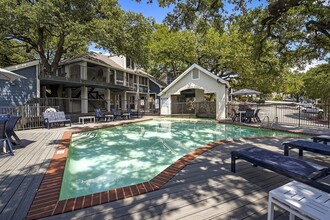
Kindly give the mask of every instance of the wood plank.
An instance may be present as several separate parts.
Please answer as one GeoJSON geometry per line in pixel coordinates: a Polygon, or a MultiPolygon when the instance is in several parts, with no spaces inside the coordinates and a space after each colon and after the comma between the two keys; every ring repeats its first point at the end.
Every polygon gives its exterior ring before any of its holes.
{"type": "MultiPolygon", "coordinates": [[[[40,157],[38,162],[36,163],[41,165],[36,167],[30,172],[29,177],[26,177],[24,181],[26,186],[24,186],[21,184],[14,196],[11,199],[8,204],[8,207],[12,207],[16,209],[15,210],[10,217],[14,219],[18,219],[25,218],[30,207],[36,194],[36,190],[30,190],[33,189],[38,189],[39,186],[50,162],[51,157],[52,158],[55,151],[55,147],[59,143],[55,142],[49,148],[49,145],[46,145],[45,149],[40,157]]],[[[62,138],[62,133],[58,133],[56,137],[58,139],[62,138]]]]}
{"type": "MultiPolygon", "coordinates": [[[[34,147],[26,157],[16,166],[11,175],[15,174],[14,178],[6,178],[13,181],[9,182],[8,180],[8,185],[5,196],[2,196],[2,199],[0,207],[1,215],[0,213],[0,218],[6,219],[10,219],[15,212],[16,208],[19,206],[20,202],[25,195],[26,191],[35,193],[38,185],[32,190],[29,188],[31,181],[33,181],[36,170],[39,170],[40,164],[44,162],[45,158],[45,155],[49,155],[49,151],[55,152],[53,147],[49,148],[49,143],[53,141],[53,138],[58,139],[60,134],[54,131],[52,134],[47,136],[36,143],[34,147]],[[2,204],[6,204],[5,206],[2,204]]],[[[20,217],[24,218],[26,213],[19,212],[20,217]],[[22,214],[25,214],[23,217],[22,214]]],[[[25,206],[30,206],[30,204],[25,204],[25,206]]],[[[40,185],[41,178],[39,177],[40,181],[39,182],[40,185]]]]}
{"type": "MultiPolygon", "coordinates": [[[[252,146],[256,146],[282,153],[281,143],[293,138],[267,139],[259,138],[252,140],[245,140],[221,145],[199,156],[194,160],[159,190],[130,198],[48,218],[49,219],[69,219],[73,218],[86,219],[114,218],[121,219],[173,219],[186,218],[193,219],[197,218],[204,219],[265,219],[267,215],[267,201],[268,191],[282,184],[286,183],[289,179],[264,169],[252,167],[250,163],[243,161],[238,161],[236,174],[230,172],[230,150],[252,146]]],[[[56,141],[60,139],[64,131],[71,128],[66,127],[48,130],[42,129],[19,131],[18,135],[22,139],[35,142],[24,148],[15,149],[15,157],[0,158],[0,219],[20,219],[25,218],[36,192],[55,150],[56,141]]],[[[320,162],[326,164],[330,164],[330,159],[317,155],[306,154],[304,159],[320,162]]],[[[288,214],[278,209],[275,213],[277,219],[283,219],[288,214]]],[[[294,150],[292,155],[297,156],[294,150]]]]}

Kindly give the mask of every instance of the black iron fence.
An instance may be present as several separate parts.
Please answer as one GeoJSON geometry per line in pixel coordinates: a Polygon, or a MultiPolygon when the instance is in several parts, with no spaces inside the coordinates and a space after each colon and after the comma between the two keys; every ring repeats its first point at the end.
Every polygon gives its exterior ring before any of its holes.
{"type": "Polygon", "coordinates": [[[23,117],[19,121],[16,127],[17,130],[23,130],[28,129],[39,128],[44,127],[43,117],[43,113],[49,108],[53,108],[57,111],[64,111],[66,115],[71,116],[73,122],[78,120],[78,117],[82,115],[95,115],[94,109],[97,108],[101,109],[102,112],[107,113],[111,113],[111,109],[115,109],[125,113],[129,108],[133,111],[138,111],[145,114],[159,114],[159,109],[156,102],[146,102],[148,101],[143,99],[139,100],[117,100],[112,103],[108,103],[103,99],[91,99],[69,98],[38,98],[36,99],[32,99],[23,105],[15,107],[0,106],[0,114],[7,114],[15,116],[19,116],[23,117]],[[81,114],[81,110],[82,102],[87,102],[88,113],[81,114]],[[107,110],[110,106],[110,111],[107,110]]]}
{"type": "Polygon", "coordinates": [[[239,104],[229,103],[227,106],[227,118],[231,117],[232,111],[233,108],[237,111],[241,108],[245,108],[260,109],[259,118],[263,121],[269,121],[269,123],[273,123],[293,125],[300,126],[314,126],[325,127],[330,128],[330,105],[323,104],[317,105],[313,105],[309,104],[305,105],[293,104],[295,103],[287,104],[273,104],[268,103],[262,104],[239,104]]]}

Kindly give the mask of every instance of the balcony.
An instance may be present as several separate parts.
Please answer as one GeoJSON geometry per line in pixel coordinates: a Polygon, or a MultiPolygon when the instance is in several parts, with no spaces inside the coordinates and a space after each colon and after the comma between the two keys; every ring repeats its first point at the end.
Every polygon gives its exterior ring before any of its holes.
{"type": "Polygon", "coordinates": [[[52,85],[61,84],[65,86],[66,87],[72,87],[83,86],[101,88],[112,89],[120,91],[130,91],[133,89],[131,88],[123,85],[119,85],[112,83],[107,83],[105,77],[98,77],[91,79],[84,80],[79,78],[81,77],[77,75],[73,75],[69,77],[67,76],[46,75],[44,75],[39,77],[40,80],[42,85],[52,85]]]}

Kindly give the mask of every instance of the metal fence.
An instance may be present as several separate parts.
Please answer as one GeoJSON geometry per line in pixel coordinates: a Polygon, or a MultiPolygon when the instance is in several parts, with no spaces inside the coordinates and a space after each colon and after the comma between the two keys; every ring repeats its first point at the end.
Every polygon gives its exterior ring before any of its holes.
{"type": "MultiPolygon", "coordinates": [[[[15,116],[21,116],[22,118],[18,122],[16,126],[16,130],[23,130],[28,129],[39,128],[44,127],[43,116],[43,112],[48,108],[53,108],[59,111],[64,111],[66,115],[70,116],[73,122],[77,121],[79,116],[81,116],[81,103],[84,101],[88,101],[88,113],[83,115],[95,115],[94,108],[100,108],[102,112],[109,113],[107,110],[108,104],[105,100],[101,99],[91,99],[69,98],[39,98],[37,99],[32,99],[23,105],[15,107],[10,107],[0,106],[0,114],[7,114],[15,116]]],[[[138,111],[142,113],[159,114],[159,109],[154,104],[139,100],[119,100],[113,103],[110,103],[110,109],[116,109],[120,111],[125,112],[129,108],[134,111],[138,111]]]]}
{"type": "Polygon", "coordinates": [[[292,104],[239,104],[235,104],[231,103],[227,105],[227,118],[231,117],[232,109],[238,110],[240,107],[248,105],[253,109],[260,109],[259,118],[263,121],[267,120],[270,123],[286,124],[290,125],[303,126],[308,126],[325,127],[330,128],[330,105],[321,104],[316,106],[292,104]]]}

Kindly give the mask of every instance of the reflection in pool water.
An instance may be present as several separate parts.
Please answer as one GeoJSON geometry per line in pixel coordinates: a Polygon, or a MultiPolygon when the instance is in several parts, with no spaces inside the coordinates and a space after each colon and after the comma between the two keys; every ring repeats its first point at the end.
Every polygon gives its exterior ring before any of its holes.
{"type": "Polygon", "coordinates": [[[61,189],[60,200],[77,197],[103,191],[148,181],[172,164],[178,159],[195,149],[200,147],[210,142],[232,138],[239,139],[237,138],[256,136],[293,136],[294,134],[276,131],[210,122],[202,121],[175,121],[163,120],[157,121],[154,120],[120,126],[73,134],[61,189]]]}

